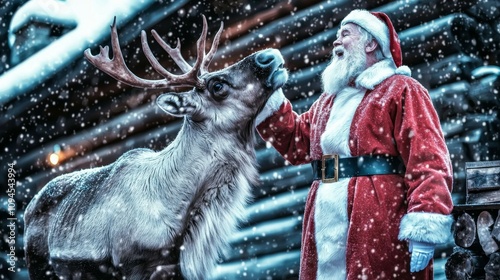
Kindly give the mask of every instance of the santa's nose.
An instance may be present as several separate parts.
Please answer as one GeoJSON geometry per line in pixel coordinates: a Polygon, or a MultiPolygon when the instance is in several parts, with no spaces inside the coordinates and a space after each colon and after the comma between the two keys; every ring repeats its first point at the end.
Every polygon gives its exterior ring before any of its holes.
{"type": "Polygon", "coordinates": [[[342,44],[340,38],[337,38],[333,43],[333,47],[340,46],[342,44]]]}

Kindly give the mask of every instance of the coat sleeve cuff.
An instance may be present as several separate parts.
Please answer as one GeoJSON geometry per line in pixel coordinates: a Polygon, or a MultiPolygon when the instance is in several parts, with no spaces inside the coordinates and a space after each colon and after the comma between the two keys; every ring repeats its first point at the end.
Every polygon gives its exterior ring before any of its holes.
{"type": "Polygon", "coordinates": [[[412,240],[420,242],[425,242],[437,244],[450,242],[451,236],[451,228],[454,220],[452,215],[446,215],[433,213],[419,212],[413,212],[405,215],[401,220],[399,236],[398,235],[399,240],[412,240]]]}
{"type": "Polygon", "coordinates": [[[256,119],[255,126],[257,126],[279,109],[285,100],[286,99],[281,88],[274,92],[268,100],[262,111],[258,114],[256,119]]]}

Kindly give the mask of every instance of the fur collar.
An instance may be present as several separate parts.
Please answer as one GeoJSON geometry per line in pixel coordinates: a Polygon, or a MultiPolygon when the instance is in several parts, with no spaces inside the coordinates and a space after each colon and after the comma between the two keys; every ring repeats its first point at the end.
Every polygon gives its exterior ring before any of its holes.
{"type": "Polygon", "coordinates": [[[385,59],[376,63],[362,72],[355,80],[356,87],[360,88],[364,88],[372,91],[375,87],[386,79],[396,74],[399,74],[409,76],[411,75],[411,70],[406,66],[396,67],[392,59],[385,59]]]}

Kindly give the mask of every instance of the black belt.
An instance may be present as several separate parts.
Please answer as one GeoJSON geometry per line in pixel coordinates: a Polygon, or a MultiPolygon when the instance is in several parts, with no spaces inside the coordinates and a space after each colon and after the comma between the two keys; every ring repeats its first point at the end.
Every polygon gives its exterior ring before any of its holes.
{"type": "Polygon", "coordinates": [[[337,182],[339,178],[347,178],[359,176],[364,176],[388,174],[405,174],[405,167],[402,159],[398,156],[372,155],[353,157],[339,158],[339,155],[323,155],[321,160],[315,160],[311,162],[313,170],[314,180],[318,180],[320,179],[325,183],[337,182]]]}

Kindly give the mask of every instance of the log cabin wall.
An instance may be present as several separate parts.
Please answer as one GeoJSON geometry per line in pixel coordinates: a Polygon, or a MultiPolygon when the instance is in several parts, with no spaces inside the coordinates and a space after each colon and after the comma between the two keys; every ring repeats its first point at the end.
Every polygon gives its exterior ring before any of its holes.
{"type": "MultiPolygon", "coordinates": [[[[140,50],[139,31],[153,28],[173,45],[176,36],[181,39],[184,55],[193,60],[196,41],[201,29],[201,13],[209,19],[210,39],[222,20],[225,26],[218,53],[210,69],[222,68],[260,49],[271,47],[281,49],[291,76],[283,91],[298,112],[306,111],[321,93],[320,74],[328,62],[334,38],[341,19],[354,8],[382,11],[390,16],[400,36],[403,52],[403,62],[412,69],[412,75],[428,89],[440,117],[453,164],[455,182],[453,194],[456,204],[464,200],[465,162],[495,160],[500,158],[500,122],[498,118],[500,78],[499,58],[500,34],[500,4],[494,1],[422,0],[398,1],[322,1],[278,0],[256,1],[249,0],[231,1],[159,1],[140,11],[130,20],[119,24],[119,35],[129,67],[142,77],[157,77],[140,50]]],[[[16,197],[18,222],[16,247],[18,256],[22,256],[23,211],[35,193],[51,179],[61,174],[80,169],[104,165],[112,162],[124,152],[133,148],[144,147],[160,150],[170,143],[180,127],[181,120],[165,115],[153,104],[160,91],[135,89],[119,83],[97,70],[83,59],[83,55],[33,88],[21,93],[2,105],[0,120],[2,177],[6,179],[7,163],[14,162],[17,175],[16,197]],[[59,159],[56,165],[49,164],[48,156],[56,153],[59,159]]],[[[293,279],[298,275],[301,225],[304,204],[312,176],[310,166],[292,166],[280,157],[269,145],[257,139],[257,151],[262,184],[254,187],[254,199],[248,207],[248,218],[232,241],[231,250],[221,260],[217,279],[293,279]]],[[[17,53],[8,48],[6,27],[17,9],[28,1],[15,0],[0,8],[2,27],[0,27],[1,49],[0,77],[35,52],[34,48],[23,48],[17,53]]],[[[452,248],[451,242],[436,249],[436,276],[444,278],[444,263],[452,248]]],[[[47,26],[34,20],[19,32],[19,47],[28,44],[20,39],[30,30],[41,30],[47,26]]],[[[153,42],[153,50],[165,66],[174,68],[173,64],[153,42]]],[[[4,191],[0,195],[2,222],[6,221],[8,198],[4,191]]],[[[26,279],[22,257],[19,261],[20,272],[6,275],[13,279],[26,279]]],[[[57,31],[55,36],[62,36],[73,27],[51,25],[49,29],[57,31]]],[[[95,54],[99,45],[109,45],[109,37],[90,46],[95,54]]],[[[8,266],[2,253],[0,266],[8,266]]],[[[47,40],[38,49],[50,45],[47,40]]],[[[7,245],[2,238],[2,249],[7,245]]]]}

